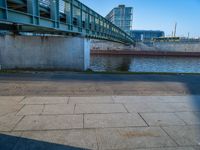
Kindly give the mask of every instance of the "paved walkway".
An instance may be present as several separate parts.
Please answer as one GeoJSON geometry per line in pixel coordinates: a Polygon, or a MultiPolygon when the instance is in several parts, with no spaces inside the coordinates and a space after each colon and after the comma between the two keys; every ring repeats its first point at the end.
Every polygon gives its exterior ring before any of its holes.
{"type": "Polygon", "coordinates": [[[70,149],[74,150],[79,149],[111,149],[160,150],[200,150],[200,96],[118,96],[84,97],[26,97],[20,96],[14,97],[0,96],[0,150],[63,150],[70,149]]]}

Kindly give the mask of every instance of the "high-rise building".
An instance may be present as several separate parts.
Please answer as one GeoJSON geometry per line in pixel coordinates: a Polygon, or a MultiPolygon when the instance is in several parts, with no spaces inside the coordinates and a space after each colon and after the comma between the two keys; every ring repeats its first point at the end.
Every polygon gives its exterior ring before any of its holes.
{"type": "Polygon", "coordinates": [[[119,5],[119,6],[111,10],[111,12],[106,16],[106,20],[107,19],[117,26],[124,30],[125,32],[130,33],[131,29],[132,29],[133,13],[133,7],[127,7],[124,5],[119,5]]]}

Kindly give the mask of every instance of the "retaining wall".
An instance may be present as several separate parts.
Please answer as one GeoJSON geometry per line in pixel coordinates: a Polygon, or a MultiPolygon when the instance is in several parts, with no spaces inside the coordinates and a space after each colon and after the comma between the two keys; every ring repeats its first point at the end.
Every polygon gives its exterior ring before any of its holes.
{"type": "Polygon", "coordinates": [[[54,69],[81,70],[85,70],[89,68],[90,62],[90,40],[85,38],[77,37],[61,37],[53,36],[55,37],[29,36],[17,36],[5,35],[0,37],[0,65],[2,69],[25,69],[29,68],[36,69],[54,69]]]}

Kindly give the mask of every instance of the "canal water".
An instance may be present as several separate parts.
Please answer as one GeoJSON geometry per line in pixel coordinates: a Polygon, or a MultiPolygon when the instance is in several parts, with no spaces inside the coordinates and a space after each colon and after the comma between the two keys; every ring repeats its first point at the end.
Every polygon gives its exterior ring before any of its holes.
{"type": "Polygon", "coordinates": [[[146,57],[140,56],[105,56],[91,55],[91,66],[90,68],[94,71],[113,71],[143,72],[165,72],[186,73],[200,73],[200,58],[196,57],[179,57],[159,56],[144,56],[146,57]]]}

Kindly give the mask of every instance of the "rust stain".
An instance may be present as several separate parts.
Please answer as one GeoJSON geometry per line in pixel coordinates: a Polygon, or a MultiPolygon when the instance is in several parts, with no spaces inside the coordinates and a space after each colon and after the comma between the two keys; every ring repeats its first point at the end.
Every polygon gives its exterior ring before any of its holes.
{"type": "Polygon", "coordinates": [[[152,51],[141,51],[125,50],[99,50],[91,49],[91,55],[121,55],[119,56],[123,55],[127,55],[131,56],[129,55],[136,56],[170,56],[174,57],[173,56],[177,57],[181,56],[180,57],[184,56],[185,57],[200,57],[200,52],[176,52],[164,51],[166,52],[154,50],[152,51]]]}

